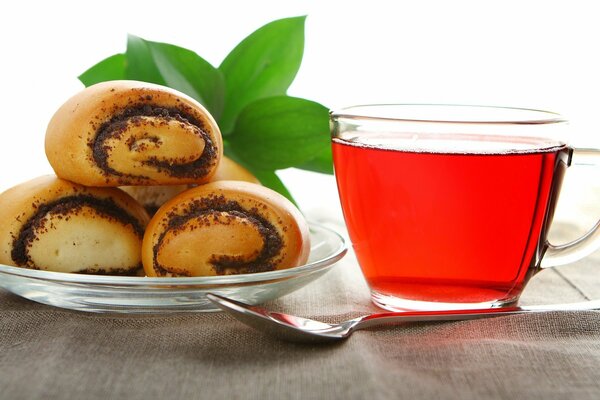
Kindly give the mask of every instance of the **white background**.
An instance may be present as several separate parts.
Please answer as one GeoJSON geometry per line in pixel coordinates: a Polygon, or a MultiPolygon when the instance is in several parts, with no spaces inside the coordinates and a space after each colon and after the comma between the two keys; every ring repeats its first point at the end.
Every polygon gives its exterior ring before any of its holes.
{"type": "MultiPolygon", "coordinates": [[[[225,0],[184,2],[172,1],[33,2],[20,0],[4,2],[0,11],[1,62],[0,127],[0,191],[30,178],[52,171],[45,157],[43,144],[46,124],[57,107],[82,87],[76,77],[99,60],[125,49],[127,32],[150,40],[168,42],[192,49],[215,65],[245,36],[272,19],[308,14],[304,62],[288,94],[312,99],[332,108],[365,103],[453,103],[499,105],[546,109],[563,113],[572,120],[571,143],[599,147],[600,39],[600,16],[594,1],[364,1],[233,1],[225,0]]],[[[296,171],[285,171],[281,174],[304,209],[338,208],[333,177],[296,171]]]]}

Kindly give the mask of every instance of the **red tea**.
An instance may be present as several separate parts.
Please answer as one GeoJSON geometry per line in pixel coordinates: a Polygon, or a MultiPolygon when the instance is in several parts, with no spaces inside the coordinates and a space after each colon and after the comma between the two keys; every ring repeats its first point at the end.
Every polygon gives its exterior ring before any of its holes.
{"type": "Polygon", "coordinates": [[[545,249],[547,225],[551,222],[555,202],[570,151],[566,146],[544,147],[544,142],[527,142],[516,138],[514,144],[498,139],[498,148],[514,150],[500,152],[478,151],[478,140],[465,136],[442,142],[432,139],[433,146],[441,151],[402,151],[402,144],[394,141],[376,146],[334,139],[333,150],[336,177],[345,218],[354,249],[366,280],[375,294],[419,301],[453,303],[488,303],[514,301],[520,294],[524,285],[537,267],[545,249]],[[443,151],[456,147],[472,149],[462,153],[443,151]]]}

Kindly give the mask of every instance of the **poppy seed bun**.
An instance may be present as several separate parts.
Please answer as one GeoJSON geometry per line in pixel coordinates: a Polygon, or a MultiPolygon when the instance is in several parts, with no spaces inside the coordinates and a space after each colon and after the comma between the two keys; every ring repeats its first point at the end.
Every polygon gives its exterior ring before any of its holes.
{"type": "Polygon", "coordinates": [[[221,136],[218,126],[206,109],[193,99],[170,88],[143,82],[131,81],[109,81],[90,86],[72,97],[57,110],[47,128],[45,146],[49,162],[59,177],[87,186],[112,186],[202,183],[209,181],[215,172],[223,153],[221,136]]]}
{"type": "Polygon", "coordinates": [[[109,188],[86,187],[52,176],[42,176],[16,186],[0,194],[0,263],[28,268],[62,272],[72,272],[102,274],[132,274],[139,269],[141,262],[141,246],[144,229],[149,219],[147,213],[135,200],[119,189],[109,188]]]}
{"type": "Polygon", "coordinates": [[[308,225],[299,211],[289,200],[270,189],[251,183],[235,181],[218,181],[196,187],[180,194],[163,205],[154,216],[146,229],[142,251],[144,270],[148,276],[206,276],[260,272],[290,268],[304,264],[308,258],[310,246],[308,225]]]}

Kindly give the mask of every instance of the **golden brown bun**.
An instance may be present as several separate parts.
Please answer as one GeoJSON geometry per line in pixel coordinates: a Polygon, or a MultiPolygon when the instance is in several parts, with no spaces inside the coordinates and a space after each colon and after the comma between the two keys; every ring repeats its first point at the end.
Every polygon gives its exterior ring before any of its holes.
{"type": "Polygon", "coordinates": [[[22,267],[54,271],[109,274],[129,274],[140,268],[143,230],[150,219],[144,209],[127,194],[116,188],[96,188],[86,187],[52,176],[42,176],[14,187],[0,194],[0,263],[22,267]]]}
{"type": "Polygon", "coordinates": [[[68,100],[53,116],[48,126],[46,136],[46,156],[58,176],[88,186],[111,186],[201,183],[209,181],[215,172],[223,151],[220,131],[212,116],[195,100],[172,89],[148,83],[133,81],[111,81],[90,86],[68,100]]]}
{"type": "Polygon", "coordinates": [[[308,225],[301,214],[291,202],[276,192],[256,184],[236,181],[221,181],[210,183],[185,191],[169,201],[158,210],[147,227],[142,248],[142,259],[147,276],[204,276],[259,272],[289,268],[304,264],[307,260],[310,249],[308,225]]]}
{"type": "Polygon", "coordinates": [[[260,184],[260,182],[252,173],[242,166],[229,158],[225,156],[223,156],[215,174],[211,179],[211,182],[227,180],[242,181],[258,184],[260,184]]]}
{"type": "MultiPolygon", "coordinates": [[[[153,215],[164,203],[178,194],[192,187],[191,185],[176,185],[166,186],[162,186],[125,186],[120,188],[136,199],[141,204],[142,204],[149,214],[153,215]]],[[[237,180],[260,184],[257,178],[245,168],[223,155],[216,172],[211,179],[211,181],[230,180],[237,180]]]]}

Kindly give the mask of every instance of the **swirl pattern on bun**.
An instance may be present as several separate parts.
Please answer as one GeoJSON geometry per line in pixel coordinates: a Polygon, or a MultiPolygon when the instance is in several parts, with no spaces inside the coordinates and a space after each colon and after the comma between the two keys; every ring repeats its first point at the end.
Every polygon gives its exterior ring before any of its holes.
{"type": "Polygon", "coordinates": [[[141,268],[141,247],[144,230],[149,218],[142,206],[121,190],[114,188],[90,188],[51,176],[43,176],[18,185],[0,194],[0,263],[27,268],[64,272],[103,274],[134,274],[141,268]]]}
{"type": "Polygon", "coordinates": [[[159,209],[149,224],[144,237],[142,256],[145,271],[148,276],[206,276],[261,272],[289,268],[304,264],[307,260],[310,249],[308,225],[296,207],[284,197],[270,189],[251,183],[235,181],[220,181],[207,184],[185,191],[169,201],[159,209]]]}
{"type": "Polygon", "coordinates": [[[220,131],[212,116],[197,102],[184,94],[162,86],[136,81],[109,81],[90,86],[74,96],[61,106],[51,119],[46,132],[46,153],[49,161],[58,176],[86,186],[170,185],[208,182],[215,172],[223,153],[220,131]]]}

